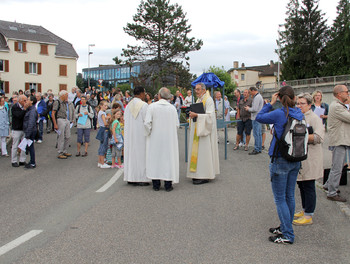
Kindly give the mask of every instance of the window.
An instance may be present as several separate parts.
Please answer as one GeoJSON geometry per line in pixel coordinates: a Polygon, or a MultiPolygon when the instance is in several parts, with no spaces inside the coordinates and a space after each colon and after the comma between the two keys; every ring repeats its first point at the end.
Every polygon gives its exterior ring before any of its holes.
{"type": "Polygon", "coordinates": [[[5,64],[4,60],[0,60],[0,72],[3,72],[5,69],[5,64]]]}
{"type": "Polygon", "coordinates": [[[67,76],[67,65],[59,65],[59,76],[67,76]]]}
{"type": "Polygon", "coordinates": [[[26,43],[24,42],[15,42],[15,51],[21,52],[25,52],[27,51],[26,48],[26,43]]]}
{"type": "Polygon", "coordinates": [[[40,75],[41,73],[41,63],[29,62],[25,62],[25,73],[28,74],[36,74],[40,75]]]}
{"type": "Polygon", "coordinates": [[[41,45],[41,49],[40,54],[44,55],[48,55],[48,45],[42,44],[41,45]]]}
{"type": "Polygon", "coordinates": [[[245,79],[245,74],[241,74],[241,81],[244,81],[245,79]]]}
{"type": "Polygon", "coordinates": [[[29,65],[29,73],[32,74],[37,74],[37,63],[34,63],[30,62],[29,65]]]}
{"type": "Polygon", "coordinates": [[[29,90],[34,89],[36,91],[37,91],[38,85],[37,83],[25,83],[25,90],[29,90]]]}

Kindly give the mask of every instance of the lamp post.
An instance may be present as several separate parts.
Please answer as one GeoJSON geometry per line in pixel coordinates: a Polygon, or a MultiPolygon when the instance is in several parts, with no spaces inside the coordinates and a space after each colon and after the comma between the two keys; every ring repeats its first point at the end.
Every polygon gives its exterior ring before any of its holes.
{"type": "Polygon", "coordinates": [[[94,53],[92,52],[90,52],[90,47],[94,47],[96,45],[94,44],[88,44],[88,89],[90,86],[90,55],[94,53]]]}

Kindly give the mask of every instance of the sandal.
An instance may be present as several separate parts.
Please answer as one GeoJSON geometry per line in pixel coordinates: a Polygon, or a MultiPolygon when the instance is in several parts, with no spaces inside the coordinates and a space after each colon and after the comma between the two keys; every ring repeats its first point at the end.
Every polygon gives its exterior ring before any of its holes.
{"type": "Polygon", "coordinates": [[[244,149],[246,151],[248,151],[248,146],[245,146],[244,149]]]}
{"type": "Polygon", "coordinates": [[[234,150],[238,150],[239,149],[239,145],[237,145],[232,149],[234,150]]]}
{"type": "Polygon", "coordinates": [[[80,156],[80,152],[77,152],[75,156],[77,157],[80,156]]]}
{"type": "Polygon", "coordinates": [[[81,156],[84,157],[88,156],[88,153],[86,152],[81,156]]]}

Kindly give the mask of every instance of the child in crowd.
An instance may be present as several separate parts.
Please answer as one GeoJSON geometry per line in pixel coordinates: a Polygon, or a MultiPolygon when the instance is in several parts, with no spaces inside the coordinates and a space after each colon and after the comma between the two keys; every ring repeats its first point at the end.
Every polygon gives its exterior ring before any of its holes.
{"type": "Polygon", "coordinates": [[[97,134],[96,139],[100,140],[100,145],[98,151],[98,167],[101,168],[109,168],[112,166],[110,166],[104,162],[105,155],[107,151],[108,147],[109,132],[108,123],[108,118],[106,114],[106,111],[108,107],[108,103],[104,100],[102,100],[99,105],[98,119],[97,121],[99,125],[99,130],[97,134]]]}
{"type": "Polygon", "coordinates": [[[122,165],[121,159],[123,148],[123,139],[120,122],[122,117],[122,112],[119,108],[118,110],[113,110],[112,115],[111,131],[112,135],[111,141],[112,149],[112,168],[123,168],[123,163],[122,165]],[[116,156],[119,164],[115,164],[116,156]]]}

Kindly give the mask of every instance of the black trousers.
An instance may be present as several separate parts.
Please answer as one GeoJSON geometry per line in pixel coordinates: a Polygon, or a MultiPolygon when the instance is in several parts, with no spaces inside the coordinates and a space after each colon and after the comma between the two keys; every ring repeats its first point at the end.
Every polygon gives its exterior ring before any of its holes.
{"type": "Polygon", "coordinates": [[[298,181],[297,183],[300,190],[300,192],[302,204],[303,209],[306,215],[313,215],[314,212],[316,207],[316,195],[315,184],[315,180],[310,180],[306,181],[298,181]]]}
{"type": "MultiPolygon", "coordinates": [[[[152,180],[153,187],[156,188],[160,188],[161,185],[161,181],[159,180],[152,180]]],[[[164,181],[164,185],[165,189],[170,189],[168,188],[172,187],[172,181],[164,181]]]]}

